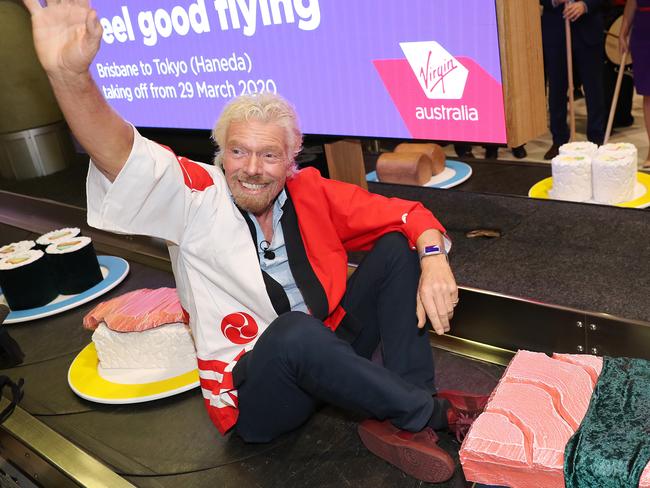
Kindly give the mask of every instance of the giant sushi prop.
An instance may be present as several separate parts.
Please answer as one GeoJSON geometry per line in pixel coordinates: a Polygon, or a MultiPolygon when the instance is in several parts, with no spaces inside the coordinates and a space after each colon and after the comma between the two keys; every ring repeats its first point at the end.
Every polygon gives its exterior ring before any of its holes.
{"type": "Polygon", "coordinates": [[[605,358],[589,355],[554,354],[552,358],[542,353],[519,351],[512,360],[483,412],[472,425],[460,451],[460,458],[467,480],[486,484],[519,488],[629,487],[650,488],[650,438],[645,431],[650,425],[650,387],[650,365],[648,361],[625,358],[605,358]],[[609,484],[601,482],[604,477],[609,484]]]}
{"type": "Polygon", "coordinates": [[[0,259],[0,287],[11,310],[23,310],[43,306],[56,298],[59,292],[48,261],[41,250],[30,250],[15,253],[5,258],[0,259]]]}
{"type": "Polygon", "coordinates": [[[47,257],[51,263],[53,271],[56,276],[59,292],[64,295],[69,295],[81,293],[100,282],[103,278],[93,245],[89,237],[75,237],[68,240],[61,240],[49,245],[46,250],[47,257]]]}
{"type": "Polygon", "coordinates": [[[40,236],[36,240],[36,245],[38,249],[45,251],[48,246],[54,243],[72,239],[73,238],[81,235],[80,228],[62,228],[60,229],[54,230],[46,233],[40,236]]]}
{"type": "Polygon", "coordinates": [[[35,248],[35,242],[30,240],[23,240],[25,241],[14,242],[0,247],[0,259],[4,258],[9,257],[14,254],[31,249],[35,248]]]}

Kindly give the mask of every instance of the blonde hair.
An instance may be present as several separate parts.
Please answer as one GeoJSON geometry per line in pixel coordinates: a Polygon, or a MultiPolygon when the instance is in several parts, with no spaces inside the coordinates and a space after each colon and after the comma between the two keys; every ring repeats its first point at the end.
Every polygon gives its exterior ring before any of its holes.
{"type": "Polygon", "coordinates": [[[290,173],[294,173],[297,169],[295,159],[302,149],[302,133],[299,128],[297,115],[293,106],[281,96],[273,93],[262,93],[258,94],[239,96],[227,104],[223,110],[212,131],[212,138],[218,146],[218,150],[215,156],[215,164],[223,167],[223,154],[226,142],[226,135],[231,123],[236,122],[254,120],[266,123],[276,123],[285,130],[286,136],[285,141],[290,173]]]}

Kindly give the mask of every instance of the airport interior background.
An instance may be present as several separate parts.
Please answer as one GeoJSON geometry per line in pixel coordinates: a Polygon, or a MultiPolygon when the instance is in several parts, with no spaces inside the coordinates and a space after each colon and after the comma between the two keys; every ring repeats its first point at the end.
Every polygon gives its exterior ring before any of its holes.
{"type": "MultiPolygon", "coordinates": [[[[0,427],[0,474],[9,486],[78,486],[201,487],[205,486],[316,487],[417,487],[426,486],[366,451],[357,435],[358,416],[327,405],[302,427],[268,444],[249,445],[235,435],[219,436],[204,411],[202,395],[197,387],[146,401],[102,402],[78,396],[69,386],[69,367],[91,341],[91,333],[82,327],[83,316],[97,303],[138,288],[175,287],[165,243],[152,238],[111,234],[87,226],[85,181],[89,158],[72,138],[37,67],[33,49],[0,47],[4,67],[25,64],[38,103],[52,105],[19,131],[0,123],[0,242],[0,245],[33,238],[56,228],[77,227],[92,238],[98,254],[118,257],[129,263],[129,271],[121,283],[101,297],[52,314],[5,322],[0,343],[0,373],[15,381],[24,378],[24,398],[0,427]],[[14,150],[18,132],[28,141],[22,150],[14,150]],[[63,162],[41,161],[56,152],[63,162]],[[15,172],[16,164],[29,169],[15,172]]],[[[449,259],[461,292],[450,335],[430,335],[438,388],[492,393],[516,350],[650,359],[650,221],[646,208],[650,200],[634,207],[552,200],[547,194],[530,198],[531,189],[552,177],[552,164],[543,157],[552,142],[544,104],[541,125],[547,129],[508,127],[508,139],[486,145],[479,139],[456,139],[305,133],[303,152],[297,158],[299,167],[317,167],[325,177],[345,166],[345,150],[336,162],[329,152],[340,142],[351,141],[358,152],[355,182],[378,194],[420,201],[443,222],[453,243],[449,259]],[[433,142],[442,145],[448,164],[462,164],[463,175],[448,185],[413,186],[376,181],[376,160],[403,142],[433,142]],[[513,131],[528,134],[514,145],[509,138],[513,131]],[[513,146],[524,146],[527,155],[513,154],[513,146]]],[[[178,155],[210,163],[215,151],[208,128],[143,126],[140,133],[173,148],[178,155]]],[[[639,153],[639,170],[649,149],[643,114],[643,96],[632,94],[632,125],[614,127],[609,142],[634,143],[639,153]]],[[[0,27],[13,30],[6,46],[30,43],[29,17],[19,1],[0,0],[0,27]]],[[[455,458],[456,470],[451,480],[435,486],[454,487],[486,486],[465,478],[459,458],[460,443],[451,435],[441,432],[439,444],[455,458]]],[[[496,35],[497,15],[514,15],[520,4],[509,0],[471,0],[490,6],[496,35]]],[[[587,114],[584,97],[575,93],[576,140],[585,140],[587,114]]],[[[20,77],[0,76],[0,103],[10,106],[20,77]]],[[[545,87],[540,51],[536,58],[537,86],[545,87]]],[[[32,112],[35,102],[22,102],[11,113],[32,112]]],[[[526,98],[516,100],[517,117],[525,119],[526,98]]],[[[363,257],[360,252],[349,255],[350,273],[363,257]]],[[[496,48],[509,42],[501,28],[496,48]]],[[[531,10],[539,12],[538,1],[525,2],[531,10]]],[[[502,58],[504,88],[509,78],[502,58]]],[[[13,398],[3,390],[3,406],[13,398]]],[[[628,68],[623,75],[629,81],[634,68],[628,68]]]]}

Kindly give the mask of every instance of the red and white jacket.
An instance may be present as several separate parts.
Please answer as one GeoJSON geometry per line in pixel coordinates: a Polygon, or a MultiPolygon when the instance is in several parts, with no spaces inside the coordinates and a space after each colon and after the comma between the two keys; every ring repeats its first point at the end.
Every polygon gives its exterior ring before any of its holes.
{"type": "MultiPolygon", "coordinates": [[[[91,226],[119,233],[146,235],[161,238],[167,241],[180,302],[187,313],[195,342],[201,387],[208,413],[221,433],[228,431],[237,421],[237,392],[233,385],[232,370],[240,356],[253,348],[260,335],[281,312],[267,287],[259,264],[257,250],[245,218],[233,202],[222,171],[219,167],[194,162],[175,155],[172,151],[145,138],[135,131],[134,146],[126,164],[112,184],[91,163],[87,180],[88,222],[91,226]]],[[[286,184],[289,206],[285,203],[282,223],[291,268],[311,313],[335,331],[346,314],[339,304],[346,288],[347,266],[347,251],[367,250],[385,233],[397,231],[405,235],[412,247],[423,230],[435,228],[445,232],[440,223],[420,203],[385,197],[367,192],[357,186],[322,178],[316,169],[303,169],[286,184]]]]}

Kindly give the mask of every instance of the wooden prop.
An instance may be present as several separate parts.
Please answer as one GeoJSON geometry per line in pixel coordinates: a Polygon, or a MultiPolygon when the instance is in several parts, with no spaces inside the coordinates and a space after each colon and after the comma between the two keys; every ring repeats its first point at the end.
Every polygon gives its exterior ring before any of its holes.
{"type": "Polygon", "coordinates": [[[627,51],[623,53],[621,61],[619,66],[619,70],[616,83],[611,106],[605,134],[603,144],[607,143],[611,134],[612,127],[621,86],[626,64],[627,56],[628,55],[627,51]]]}
{"type": "Polygon", "coordinates": [[[575,122],[574,87],[573,72],[572,51],[571,28],[569,19],[565,17],[565,26],[567,59],[568,81],[569,116],[570,137],[570,141],[575,140],[575,134],[576,133],[575,122]]]}
{"type": "Polygon", "coordinates": [[[325,152],[328,168],[330,178],[337,180],[355,184],[367,190],[366,175],[362,150],[360,140],[348,139],[350,140],[341,140],[336,142],[324,144],[325,152]]]}

